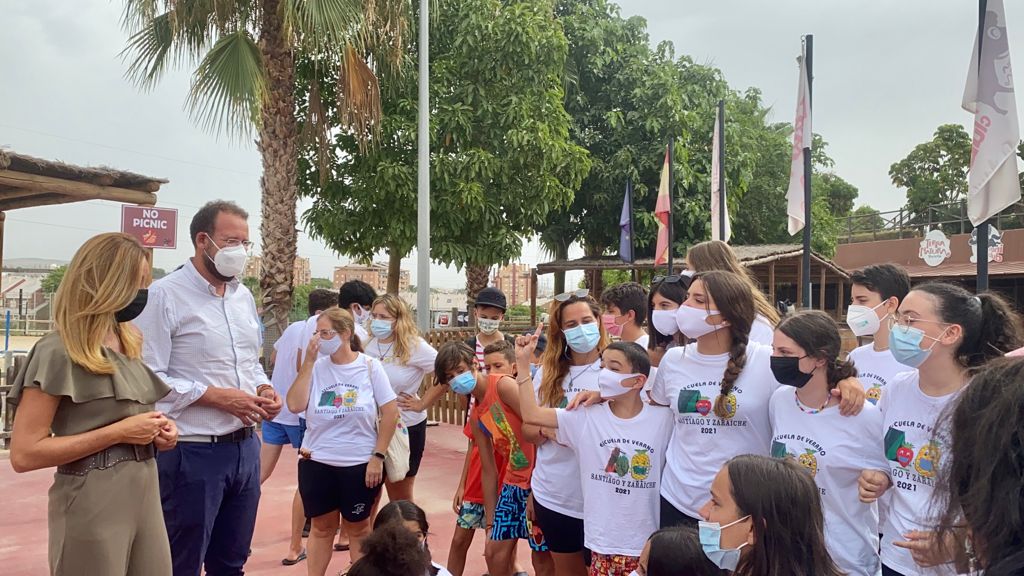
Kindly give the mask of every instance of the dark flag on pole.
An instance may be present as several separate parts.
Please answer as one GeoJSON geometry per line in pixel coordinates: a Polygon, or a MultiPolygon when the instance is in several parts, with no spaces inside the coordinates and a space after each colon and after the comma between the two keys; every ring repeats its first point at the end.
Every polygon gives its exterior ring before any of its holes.
{"type": "Polygon", "coordinates": [[[625,262],[630,263],[634,262],[633,236],[632,227],[632,218],[633,190],[631,180],[627,179],[623,203],[619,222],[620,230],[620,236],[619,257],[625,262]]]}

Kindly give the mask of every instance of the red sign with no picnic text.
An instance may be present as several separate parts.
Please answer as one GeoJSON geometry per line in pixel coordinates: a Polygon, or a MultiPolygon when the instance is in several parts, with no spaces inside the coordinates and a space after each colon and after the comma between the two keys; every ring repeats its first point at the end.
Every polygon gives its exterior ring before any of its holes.
{"type": "Polygon", "coordinates": [[[176,245],[177,215],[176,209],[123,205],[121,231],[136,238],[146,247],[174,249],[176,245]]]}

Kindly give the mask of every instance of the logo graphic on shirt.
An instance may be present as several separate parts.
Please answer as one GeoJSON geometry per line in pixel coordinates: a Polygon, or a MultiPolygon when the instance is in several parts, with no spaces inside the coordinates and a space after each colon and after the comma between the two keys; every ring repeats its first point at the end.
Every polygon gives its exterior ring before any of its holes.
{"type": "Polygon", "coordinates": [[[631,459],[624,450],[616,446],[612,450],[604,470],[607,474],[614,474],[620,478],[624,477],[628,474],[635,480],[639,481],[646,480],[651,470],[651,461],[647,449],[636,449],[631,459]]]}
{"type": "Polygon", "coordinates": [[[347,408],[355,407],[358,397],[358,392],[354,390],[350,390],[345,392],[342,396],[342,405],[347,408]]]}
{"type": "Polygon", "coordinates": [[[358,392],[355,390],[349,390],[339,395],[332,391],[323,391],[317,404],[318,407],[332,407],[336,408],[340,407],[351,408],[356,405],[358,398],[358,392]]]}
{"type": "Polygon", "coordinates": [[[734,393],[730,392],[724,399],[725,414],[721,415],[725,418],[729,419],[733,418],[736,414],[738,406],[736,397],[734,393]]]}
{"type": "Polygon", "coordinates": [[[711,411],[713,406],[711,400],[705,396],[703,396],[699,390],[681,390],[678,397],[677,404],[678,413],[696,413],[706,417],[711,411]]]}
{"type": "Polygon", "coordinates": [[[874,384],[866,393],[867,400],[873,404],[871,405],[877,405],[881,398],[882,392],[882,388],[878,384],[874,384]]]}
{"type": "Polygon", "coordinates": [[[894,427],[890,427],[885,436],[884,443],[887,459],[898,463],[900,467],[907,468],[914,459],[914,446],[907,441],[905,432],[894,427]]]}
{"type": "MultiPolygon", "coordinates": [[[[493,403],[490,407],[487,415],[497,430],[500,431],[503,442],[496,443],[505,453],[513,470],[522,470],[528,468],[530,463],[512,429],[503,410],[499,404],[493,403]]],[[[480,425],[483,425],[486,431],[487,426],[482,420],[480,425]]],[[[489,434],[493,440],[494,436],[489,434]]]]}
{"type": "Polygon", "coordinates": [[[917,472],[922,476],[928,478],[934,478],[936,473],[941,456],[941,448],[937,441],[933,440],[922,446],[918,453],[917,457],[914,462],[914,466],[917,472]]]}
{"type": "Polygon", "coordinates": [[[773,440],[771,450],[771,457],[779,459],[786,459],[793,460],[806,469],[811,473],[812,478],[816,476],[818,465],[817,456],[818,452],[814,449],[810,448],[805,449],[804,453],[797,455],[793,452],[790,449],[785,443],[773,440]]]}

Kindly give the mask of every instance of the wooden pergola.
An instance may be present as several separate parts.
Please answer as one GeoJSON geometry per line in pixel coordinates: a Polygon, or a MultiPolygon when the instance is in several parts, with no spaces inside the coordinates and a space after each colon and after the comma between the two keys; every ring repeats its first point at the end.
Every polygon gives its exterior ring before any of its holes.
{"type": "MultiPolygon", "coordinates": [[[[770,303],[776,302],[776,291],[779,286],[796,285],[796,302],[802,301],[803,283],[801,261],[803,253],[802,244],[769,244],[748,246],[732,246],[741,264],[750,270],[764,289],[770,303]]],[[[531,323],[536,321],[538,275],[577,270],[653,270],[664,266],[656,266],[651,258],[641,259],[629,264],[614,256],[602,256],[556,261],[539,264],[534,269],[531,280],[531,323]]],[[[811,272],[812,282],[817,281],[819,293],[818,308],[824,310],[827,286],[835,285],[837,292],[835,316],[841,316],[842,310],[844,285],[849,282],[849,274],[834,262],[812,251],[811,258],[811,272]]],[[[677,272],[685,268],[685,261],[680,259],[675,267],[677,272]]]]}
{"type": "Polygon", "coordinates": [[[0,265],[3,260],[4,226],[6,211],[22,208],[72,203],[93,200],[106,200],[136,205],[151,206],[156,204],[158,191],[168,180],[105,167],[82,167],[20,154],[7,150],[0,149],[0,265]]]}

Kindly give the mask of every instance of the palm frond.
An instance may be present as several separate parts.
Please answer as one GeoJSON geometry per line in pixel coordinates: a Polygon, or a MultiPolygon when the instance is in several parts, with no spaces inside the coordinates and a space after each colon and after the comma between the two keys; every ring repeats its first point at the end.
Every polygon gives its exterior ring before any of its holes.
{"type": "Polygon", "coordinates": [[[259,126],[259,112],[267,94],[268,81],[264,64],[258,47],[248,30],[240,29],[233,33],[223,35],[209,51],[197,67],[186,105],[193,120],[214,132],[236,133],[240,135],[247,135],[253,126],[259,126]]]}
{"type": "MultiPolygon", "coordinates": [[[[296,39],[298,45],[318,49],[325,47],[336,47],[344,45],[362,23],[364,2],[360,0],[290,0],[283,3],[286,30],[291,31],[291,37],[296,39]]],[[[373,0],[364,3],[372,4],[373,0]]]]}
{"type": "Polygon", "coordinates": [[[377,78],[364,58],[351,44],[344,48],[339,72],[338,93],[338,108],[341,113],[341,121],[343,125],[353,131],[360,143],[361,150],[368,144],[370,135],[376,134],[379,130],[382,114],[380,98],[380,88],[377,78]]]}

